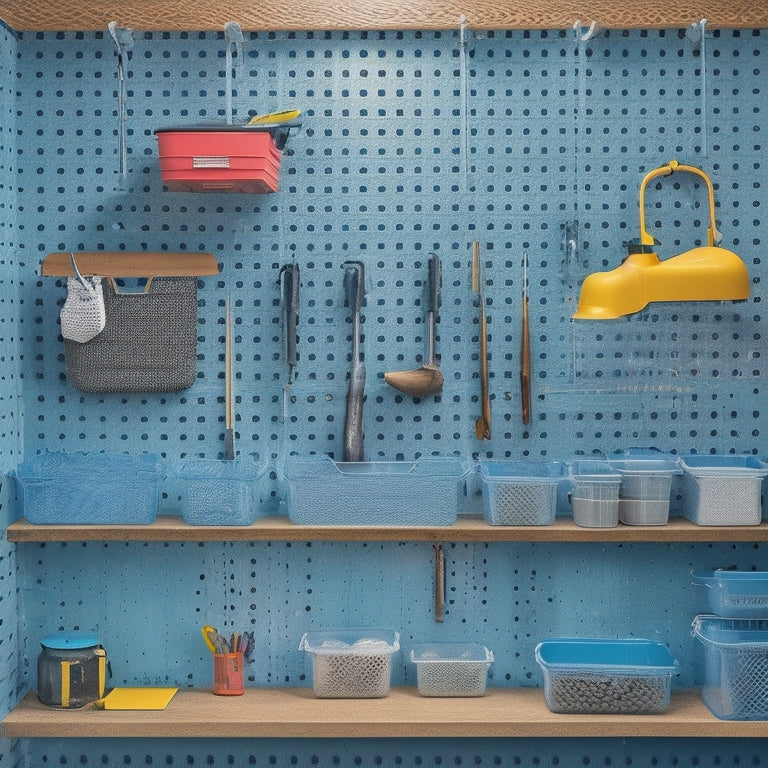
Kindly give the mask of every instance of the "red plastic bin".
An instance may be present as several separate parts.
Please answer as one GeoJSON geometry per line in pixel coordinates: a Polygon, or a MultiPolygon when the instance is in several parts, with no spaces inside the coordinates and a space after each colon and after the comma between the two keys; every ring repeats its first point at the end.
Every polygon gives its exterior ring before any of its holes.
{"type": "Polygon", "coordinates": [[[252,193],[268,193],[278,191],[282,154],[272,134],[260,127],[233,126],[159,129],[155,133],[158,140],[161,176],[164,186],[171,191],[203,192],[210,191],[252,193]]]}

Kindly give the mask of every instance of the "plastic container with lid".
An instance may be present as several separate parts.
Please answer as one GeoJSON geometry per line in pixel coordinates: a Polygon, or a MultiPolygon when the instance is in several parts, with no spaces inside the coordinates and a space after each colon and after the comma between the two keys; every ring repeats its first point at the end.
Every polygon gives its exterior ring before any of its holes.
{"type": "Polygon", "coordinates": [[[61,631],[44,638],[41,642],[42,649],[38,658],[38,678],[37,693],[40,700],[44,705],[61,708],[78,708],[102,698],[105,692],[107,661],[107,654],[95,634],[75,631],[61,631]]]}

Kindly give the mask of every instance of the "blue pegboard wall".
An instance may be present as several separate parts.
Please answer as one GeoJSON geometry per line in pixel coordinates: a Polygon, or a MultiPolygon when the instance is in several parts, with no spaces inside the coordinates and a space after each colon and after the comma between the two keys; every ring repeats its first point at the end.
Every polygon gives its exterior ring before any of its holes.
{"type": "MultiPolygon", "coordinates": [[[[233,70],[235,117],[294,104],[304,109],[301,129],[289,138],[278,194],[269,196],[163,193],[154,129],[224,119],[224,39],[216,34],[146,34],[136,39],[127,66],[127,179],[119,174],[115,59],[110,40],[100,35],[34,35],[23,40],[21,66],[41,98],[19,116],[25,304],[33,308],[34,333],[24,333],[27,448],[161,449],[170,458],[189,452],[217,456],[223,448],[223,296],[233,292],[237,335],[237,426],[242,445],[273,456],[280,451],[285,418],[292,449],[340,452],[350,348],[349,311],[343,306],[342,261],[360,257],[368,269],[363,342],[369,377],[365,418],[368,458],[398,458],[451,450],[469,455],[554,457],[597,448],[609,453],[646,442],[665,450],[755,451],[753,398],[759,393],[761,235],[760,127],[761,35],[747,32],[718,34],[709,42],[710,142],[702,153],[701,64],[696,48],[681,31],[610,33],[576,45],[571,31],[471,36],[463,56],[457,33],[255,34],[247,36],[244,60],[233,70]],[[195,387],[181,394],[160,398],[82,396],[66,384],[57,323],[64,284],[35,278],[39,259],[51,250],[210,250],[221,261],[221,276],[201,281],[199,375],[195,387]],[[749,264],[755,298],[740,304],[666,304],[614,323],[570,322],[584,275],[619,264],[626,253],[626,241],[638,236],[637,193],[643,173],[674,158],[706,168],[717,184],[718,217],[726,242],[749,264]],[[418,367],[425,346],[422,297],[427,254],[434,249],[444,260],[444,290],[437,345],[447,382],[441,397],[414,402],[384,384],[383,372],[418,367]],[[494,432],[491,443],[477,444],[472,426],[479,412],[478,315],[470,280],[470,243],[481,241],[489,319],[494,432]],[[284,411],[277,275],[279,266],[294,257],[303,269],[298,376],[284,411]],[[534,375],[533,423],[521,425],[517,378],[523,249],[529,252],[534,375]],[[695,418],[695,436],[678,426],[695,418]],[[712,424],[701,444],[701,418],[712,424]]],[[[706,230],[705,191],[682,176],[648,191],[649,228],[662,242],[662,257],[699,243],[706,230]]]]}
{"type": "MultiPolygon", "coordinates": [[[[187,454],[222,455],[224,424],[224,304],[229,291],[234,303],[238,448],[278,459],[287,450],[340,453],[352,329],[342,290],[343,260],[362,259],[367,275],[363,346],[368,373],[365,421],[368,458],[407,459],[436,452],[475,457],[553,457],[634,447],[765,454],[761,380],[765,90],[768,50],[764,32],[708,32],[706,65],[686,31],[608,32],[578,43],[573,30],[471,34],[463,48],[457,32],[248,34],[233,73],[235,117],[293,106],[303,108],[302,127],[289,138],[277,195],[173,194],[162,191],[154,129],[225,119],[225,41],[216,33],[138,33],[126,61],[127,174],[121,175],[115,53],[106,34],[41,33],[2,38],[16,90],[14,144],[4,156],[19,231],[6,239],[3,256],[18,261],[19,374],[24,398],[24,450],[155,451],[173,463],[187,454]],[[168,395],[86,395],[68,386],[58,326],[64,281],[39,277],[40,259],[53,250],[210,251],[219,258],[221,275],[200,280],[198,378],[190,390],[168,395]],[[724,243],[745,258],[754,294],[746,303],[656,305],[632,317],[607,323],[572,323],[580,283],[586,274],[618,265],[637,230],[637,192],[644,173],[674,158],[703,168],[713,176],[724,243]],[[446,381],[442,396],[413,401],[385,385],[383,372],[418,367],[425,349],[423,287],[430,250],[442,256],[444,277],[438,348],[446,381]],[[478,315],[470,282],[471,241],[481,241],[489,325],[493,439],[480,444],[473,435],[479,408],[478,315]],[[298,377],[286,396],[277,280],[280,266],[295,257],[302,275],[298,377]],[[528,250],[534,378],[532,423],[521,424],[517,370],[523,251],[528,250]]],[[[424,639],[479,640],[494,649],[493,685],[540,685],[531,651],[540,637],[553,634],[633,634],[665,639],[681,659],[683,685],[700,679],[689,620],[705,606],[687,578],[692,567],[768,568],[762,545],[451,545],[447,549],[448,607],[444,625],[432,621],[432,547],[423,543],[97,543],[18,546],[23,658],[31,665],[41,637],[59,626],[97,629],[109,648],[117,683],[210,685],[209,657],[198,636],[201,623],[254,627],[261,655],[249,682],[261,685],[308,684],[297,642],[306,627],[386,621],[403,632],[405,645],[424,639]]],[[[506,744],[267,743],[257,755],[249,746],[120,741],[119,750],[103,743],[33,741],[27,746],[30,763],[113,763],[403,765],[445,762],[483,764],[714,764],[760,758],[757,746],[745,742],[634,744],[592,741],[506,744]]],[[[668,257],[701,241],[707,225],[703,189],[678,177],[648,190],[648,225],[668,257]]],[[[34,684],[34,669],[20,669],[22,683],[34,684]]],[[[175,496],[168,492],[163,511],[173,511],[175,496]]],[[[395,681],[411,682],[401,663],[395,681]]]]}

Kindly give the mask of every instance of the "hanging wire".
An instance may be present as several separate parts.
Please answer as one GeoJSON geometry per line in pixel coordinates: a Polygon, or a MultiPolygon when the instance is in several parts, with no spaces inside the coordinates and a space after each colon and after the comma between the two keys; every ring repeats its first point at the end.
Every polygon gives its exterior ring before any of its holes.
{"type": "Polygon", "coordinates": [[[700,67],[701,77],[701,116],[702,138],[702,149],[704,157],[708,157],[708,132],[707,109],[707,70],[706,47],[706,30],[707,20],[703,19],[699,22],[700,36],[700,53],[701,63],[700,67]]]}
{"type": "Polygon", "coordinates": [[[460,17],[460,35],[459,46],[460,68],[460,110],[461,138],[462,144],[461,148],[464,191],[466,192],[468,188],[469,165],[468,160],[469,145],[468,130],[468,109],[467,76],[467,19],[463,13],[460,17]]]}
{"type": "Polygon", "coordinates": [[[112,21],[108,25],[108,31],[115,47],[117,56],[118,98],[118,141],[119,171],[122,182],[127,179],[126,96],[125,67],[125,54],[132,49],[134,42],[133,31],[128,28],[118,28],[116,22],[112,21]]]}
{"type": "Polygon", "coordinates": [[[234,69],[235,63],[240,66],[243,56],[243,34],[240,26],[237,22],[231,21],[224,24],[224,32],[226,44],[226,121],[228,125],[232,125],[233,121],[233,89],[234,69]]]}

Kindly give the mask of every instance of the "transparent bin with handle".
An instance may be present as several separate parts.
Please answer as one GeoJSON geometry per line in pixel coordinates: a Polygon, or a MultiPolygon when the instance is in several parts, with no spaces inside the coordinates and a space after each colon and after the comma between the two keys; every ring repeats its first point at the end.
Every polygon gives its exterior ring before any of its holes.
{"type": "Polygon", "coordinates": [[[663,525],[668,522],[673,483],[675,477],[683,473],[677,459],[654,454],[630,454],[625,458],[611,459],[611,464],[621,475],[619,514],[620,522],[631,525],[663,525]]]}
{"type": "Polygon", "coordinates": [[[379,698],[387,696],[390,690],[393,654],[399,650],[399,633],[390,629],[368,628],[350,629],[321,629],[309,631],[302,637],[299,649],[307,652],[312,660],[312,686],[317,698],[379,698]]]}
{"type": "Polygon", "coordinates": [[[558,487],[565,477],[566,464],[558,462],[519,461],[481,461],[478,466],[482,485],[483,513],[487,522],[492,525],[531,525],[535,526],[552,525],[556,516],[558,487]]]}
{"type": "Polygon", "coordinates": [[[768,473],[768,464],[751,455],[690,455],[682,458],[683,480],[682,485],[683,515],[697,525],[721,526],[726,525],[759,525],[762,518],[762,484],[768,473]]]}
{"type": "Polygon", "coordinates": [[[716,718],[727,720],[768,720],[768,619],[740,619],[701,615],[694,618],[691,631],[704,647],[705,679],[701,692],[703,702],[716,718]]]}
{"type": "Polygon", "coordinates": [[[535,657],[543,671],[545,696],[549,709],[556,713],[599,714],[641,714],[660,713],[669,707],[672,677],[677,674],[679,665],[665,646],[647,639],[556,638],[540,642],[535,650],[535,657]]]}
{"type": "Polygon", "coordinates": [[[467,471],[465,462],[459,458],[430,456],[411,461],[336,462],[329,455],[293,455],[286,457],[282,471],[287,491],[288,514],[293,523],[309,525],[445,526],[456,523],[462,481],[467,471]]]}
{"type": "Polygon", "coordinates": [[[718,616],[732,618],[768,618],[768,571],[748,571],[716,570],[714,571],[693,571],[692,575],[695,584],[707,587],[708,606],[710,611],[718,616]]]}
{"type": "Polygon", "coordinates": [[[572,489],[570,494],[572,513],[576,524],[583,527],[615,527],[619,521],[619,491],[622,477],[608,462],[588,459],[579,459],[568,462],[568,472],[572,489]]]}
{"type": "Polygon", "coordinates": [[[488,671],[494,658],[492,652],[483,645],[475,643],[431,643],[418,645],[411,649],[410,659],[416,665],[418,690],[421,695],[427,697],[479,697],[485,695],[488,671]]]}

